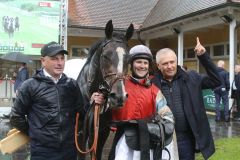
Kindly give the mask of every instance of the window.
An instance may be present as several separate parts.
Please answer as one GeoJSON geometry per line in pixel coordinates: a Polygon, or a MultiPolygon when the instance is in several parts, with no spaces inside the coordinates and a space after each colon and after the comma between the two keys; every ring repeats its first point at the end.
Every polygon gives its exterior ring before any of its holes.
{"type": "Polygon", "coordinates": [[[196,56],[193,48],[189,49],[187,49],[187,58],[195,58],[195,56],[196,56]]]}
{"type": "Polygon", "coordinates": [[[210,54],[210,46],[206,46],[205,48],[207,53],[210,54]]]}
{"type": "Polygon", "coordinates": [[[221,45],[217,45],[213,46],[213,56],[223,56],[224,54],[224,46],[222,43],[221,45]]]}
{"type": "Polygon", "coordinates": [[[71,46],[71,56],[73,57],[86,58],[88,53],[88,48],[79,46],[71,46]]]}

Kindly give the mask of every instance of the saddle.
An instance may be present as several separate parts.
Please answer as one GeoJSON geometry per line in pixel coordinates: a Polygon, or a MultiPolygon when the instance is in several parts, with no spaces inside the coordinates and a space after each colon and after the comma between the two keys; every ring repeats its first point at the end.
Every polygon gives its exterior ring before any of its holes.
{"type": "Polygon", "coordinates": [[[153,158],[154,160],[161,159],[162,155],[162,150],[164,150],[166,145],[170,144],[172,140],[172,136],[168,136],[164,134],[165,129],[165,125],[168,125],[159,117],[161,116],[155,116],[154,118],[149,121],[150,120],[140,120],[130,121],[129,124],[124,126],[124,132],[126,140],[128,147],[134,150],[142,151],[141,152],[141,160],[149,160],[150,158],[150,149],[153,149],[153,158]]]}

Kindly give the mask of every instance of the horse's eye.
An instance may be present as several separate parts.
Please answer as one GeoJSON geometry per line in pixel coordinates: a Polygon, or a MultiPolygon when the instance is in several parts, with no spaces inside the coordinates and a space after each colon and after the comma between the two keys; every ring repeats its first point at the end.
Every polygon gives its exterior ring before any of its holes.
{"type": "Polygon", "coordinates": [[[111,58],[109,54],[103,54],[103,58],[106,60],[111,60],[111,58]]]}

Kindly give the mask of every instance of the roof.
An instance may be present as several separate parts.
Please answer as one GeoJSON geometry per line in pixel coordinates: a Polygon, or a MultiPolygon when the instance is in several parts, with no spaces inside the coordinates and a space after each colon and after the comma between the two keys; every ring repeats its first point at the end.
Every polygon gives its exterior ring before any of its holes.
{"type": "Polygon", "coordinates": [[[229,4],[233,4],[238,3],[240,6],[240,0],[70,0],[69,3],[69,13],[68,26],[71,27],[103,28],[108,20],[112,19],[115,27],[120,29],[127,28],[131,22],[134,24],[134,28],[137,29],[141,26],[141,29],[152,27],[163,23],[167,23],[184,17],[189,16],[195,13],[204,12],[216,8],[220,6],[225,6],[229,4]]]}
{"type": "Polygon", "coordinates": [[[226,0],[160,0],[147,18],[144,22],[143,26],[144,28],[168,21],[175,19],[182,16],[186,15],[215,6],[221,4],[226,3],[226,0]]]}
{"type": "Polygon", "coordinates": [[[102,0],[70,0],[69,3],[69,15],[68,26],[79,27],[94,27],[92,26],[99,27],[104,27],[108,20],[112,19],[114,24],[115,28],[127,28],[130,23],[134,23],[135,30],[141,24],[143,23],[147,16],[154,7],[159,0],[102,0]]]}

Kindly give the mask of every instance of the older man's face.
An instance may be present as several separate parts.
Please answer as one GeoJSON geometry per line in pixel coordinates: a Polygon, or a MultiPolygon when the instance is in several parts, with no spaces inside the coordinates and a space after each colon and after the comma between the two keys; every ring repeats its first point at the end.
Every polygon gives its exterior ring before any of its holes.
{"type": "Polygon", "coordinates": [[[171,81],[175,75],[177,71],[177,59],[175,53],[171,52],[167,52],[167,53],[163,55],[163,53],[160,57],[160,60],[158,64],[157,65],[158,69],[160,70],[163,75],[164,79],[171,81]]]}
{"type": "Polygon", "coordinates": [[[63,72],[65,64],[64,54],[62,53],[60,53],[56,55],[51,57],[47,56],[41,58],[41,61],[43,66],[50,75],[55,78],[58,79],[63,72]]]}

